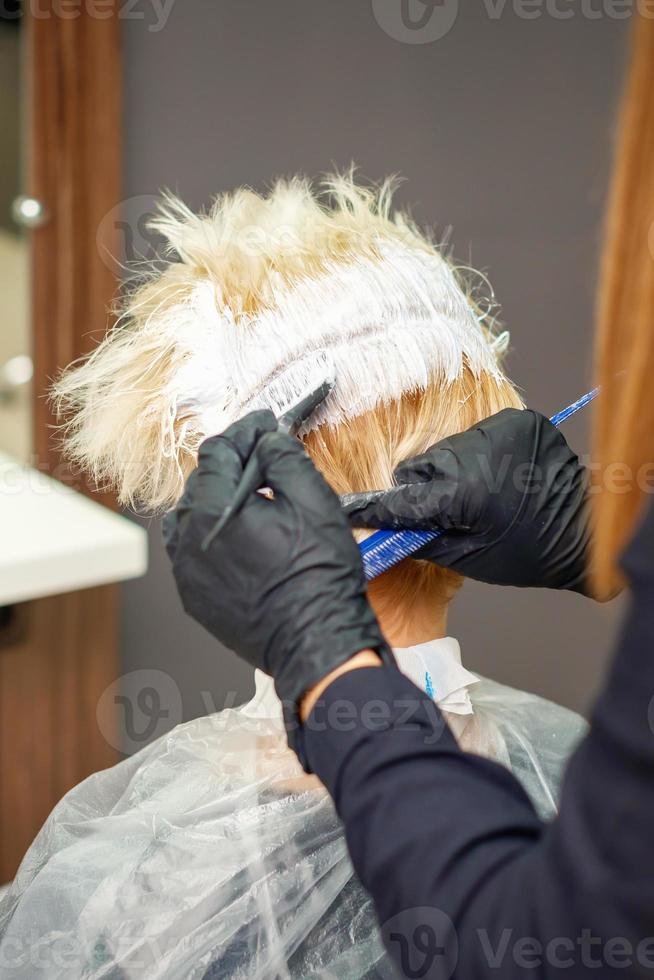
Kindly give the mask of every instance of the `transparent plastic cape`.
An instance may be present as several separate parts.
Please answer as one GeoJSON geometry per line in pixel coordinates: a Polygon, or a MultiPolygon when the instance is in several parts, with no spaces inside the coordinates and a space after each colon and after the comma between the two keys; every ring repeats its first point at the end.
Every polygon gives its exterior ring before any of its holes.
{"type": "MultiPolygon", "coordinates": [[[[190,721],[111,769],[92,775],[61,799],[29,850],[10,890],[0,905],[0,976],[20,980],[164,978],[270,980],[274,978],[331,977],[355,980],[388,975],[371,901],[355,877],[347,853],[343,832],[330,799],[315,777],[303,774],[274,718],[256,717],[250,705],[190,721]]],[[[553,816],[563,765],[585,729],[585,723],[573,713],[537,697],[477,678],[470,690],[472,709],[459,740],[464,748],[496,758],[516,772],[543,818],[553,816]]]]}

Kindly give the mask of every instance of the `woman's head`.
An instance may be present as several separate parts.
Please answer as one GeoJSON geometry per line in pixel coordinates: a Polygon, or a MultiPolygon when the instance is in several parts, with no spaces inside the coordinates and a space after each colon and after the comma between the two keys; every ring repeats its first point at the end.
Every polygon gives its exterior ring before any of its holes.
{"type": "MultiPolygon", "coordinates": [[[[266,406],[278,411],[302,391],[308,367],[318,350],[327,349],[335,361],[336,388],[303,436],[307,450],[337,493],[390,486],[394,467],[403,459],[509,405],[521,403],[500,368],[500,356],[505,337],[496,335],[439,249],[402,214],[391,212],[391,183],[374,190],[356,185],[351,175],[329,180],[321,197],[304,180],[279,181],[265,198],[245,188],[218,198],[209,214],[196,216],[176,200],[167,197],[152,225],[165,239],[174,257],[124,296],[117,325],[89,358],[65,371],[55,387],[68,455],[92,472],[97,482],[117,488],[120,501],[158,511],[174,505],[193,466],[200,442],[252,408],[266,406]]],[[[457,577],[412,561],[382,578],[375,592],[392,589],[394,602],[432,590],[445,601],[458,584],[457,577]]]]}

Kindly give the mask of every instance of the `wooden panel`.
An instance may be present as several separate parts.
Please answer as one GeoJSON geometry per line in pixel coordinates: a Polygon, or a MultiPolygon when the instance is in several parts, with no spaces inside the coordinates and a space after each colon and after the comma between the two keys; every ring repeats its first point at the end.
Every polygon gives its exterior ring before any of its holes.
{"type": "MultiPolygon", "coordinates": [[[[28,27],[31,91],[31,117],[30,192],[46,204],[52,220],[32,234],[34,288],[33,297],[35,375],[42,392],[46,390],[49,378],[78,355],[90,349],[106,328],[108,305],[117,285],[108,263],[101,260],[101,251],[118,254],[117,231],[101,221],[120,200],[120,95],[119,22],[116,9],[111,19],[92,17],[81,4],[78,18],[42,17],[30,19],[28,27]],[[100,228],[104,239],[97,240],[100,228]]],[[[39,462],[58,469],[61,464],[48,427],[53,421],[46,399],[36,397],[35,448],[39,462]]],[[[52,0],[52,9],[59,9],[58,0],[52,0]]],[[[40,9],[50,6],[41,2],[40,9]]]]}
{"type": "MultiPolygon", "coordinates": [[[[103,225],[103,242],[96,240],[102,219],[120,200],[120,128],[121,76],[119,50],[120,28],[117,2],[108,18],[106,2],[98,17],[94,5],[79,4],[76,17],[64,16],[58,0],[40,1],[36,17],[27,13],[29,100],[29,192],[44,202],[51,216],[47,224],[32,233],[33,352],[35,364],[34,444],[36,464],[54,476],[85,488],[60,460],[51,427],[53,420],[44,394],[57,371],[92,346],[106,328],[107,309],[116,286],[112,271],[100,258],[100,248],[119,254],[111,226],[103,225]]],[[[0,633],[0,883],[12,877],[24,851],[63,792],[90,773],[116,761],[116,750],[101,734],[96,721],[96,705],[104,689],[118,675],[118,587],[110,586],[30,602],[19,608],[19,621],[0,633]]]]}
{"type": "Polygon", "coordinates": [[[0,880],[9,881],[27,847],[57,800],[71,787],[91,772],[116,762],[115,748],[102,737],[94,715],[100,694],[116,677],[117,621],[117,590],[105,587],[39,600],[22,606],[29,622],[26,637],[0,649],[0,778],[2,787],[0,849],[0,880]]]}

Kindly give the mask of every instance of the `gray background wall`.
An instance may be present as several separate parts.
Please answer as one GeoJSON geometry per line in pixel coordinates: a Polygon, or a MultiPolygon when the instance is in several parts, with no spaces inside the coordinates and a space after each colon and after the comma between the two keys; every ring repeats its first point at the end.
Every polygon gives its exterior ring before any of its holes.
{"type": "MultiPolygon", "coordinates": [[[[330,0],[329,4],[302,0],[177,0],[162,30],[152,31],[154,16],[125,20],[125,193],[130,199],[171,186],[195,208],[207,203],[215,192],[245,183],[261,189],[272,176],[303,171],[311,175],[354,161],[372,179],[397,171],[407,178],[398,198],[419,220],[451,233],[455,256],[489,272],[513,338],[509,369],[531,406],[550,414],[590,387],[593,296],[614,114],[627,47],[627,21],[602,14],[591,19],[573,2],[570,20],[547,14],[525,20],[511,4],[462,3],[450,31],[430,44],[405,43],[419,34],[394,25],[390,33],[404,32],[405,41],[388,35],[374,15],[400,6],[392,0],[330,0]]],[[[468,584],[452,609],[450,632],[461,640],[466,664],[510,684],[535,690],[570,706],[584,710],[599,681],[614,631],[616,608],[599,608],[576,596],[503,590],[468,584]]],[[[160,543],[160,525],[151,523],[152,565],[146,578],[123,587],[123,670],[160,669],[178,684],[182,699],[169,720],[198,715],[233,691],[241,699],[252,690],[248,670],[183,616],[160,543]]],[[[582,452],[588,448],[588,415],[567,426],[568,438],[582,452]]],[[[450,0],[433,14],[445,18],[457,10],[450,0]]],[[[428,9],[413,0],[415,16],[428,9]]]]}

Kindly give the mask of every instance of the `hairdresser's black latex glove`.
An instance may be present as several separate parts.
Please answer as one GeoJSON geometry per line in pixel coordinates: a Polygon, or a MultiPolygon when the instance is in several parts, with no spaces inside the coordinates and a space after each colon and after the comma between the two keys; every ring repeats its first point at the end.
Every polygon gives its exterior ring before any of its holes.
{"type": "Polygon", "coordinates": [[[531,410],[506,409],[463,432],[441,441],[422,454],[404,462],[394,471],[398,486],[378,493],[348,495],[341,500],[353,528],[443,529],[446,533],[414,555],[485,582],[517,586],[537,586],[586,592],[586,562],[588,534],[586,507],[587,478],[585,470],[559,430],[545,417],[531,410]]]}
{"type": "Polygon", "coordinates": [[[276,430],[278,425],[271,411],[254,412],[200,446],[198,469],[191,474],[179,506],[164,520],[164,536],[184,609],[223,643],[251,664],[274,676],[277,692],[291,714],[303,694],[326,674],[360,650],[373,648],[389,663],[393,660],[367,598],[360,554],[337,497],[321,477],[297,440],[276,430]],[[202,544],[236,491],[246,461],[255,453],[262,473],[261,485],[274,489],[274,500],[255,493],[203,551],[202,544]]]}

